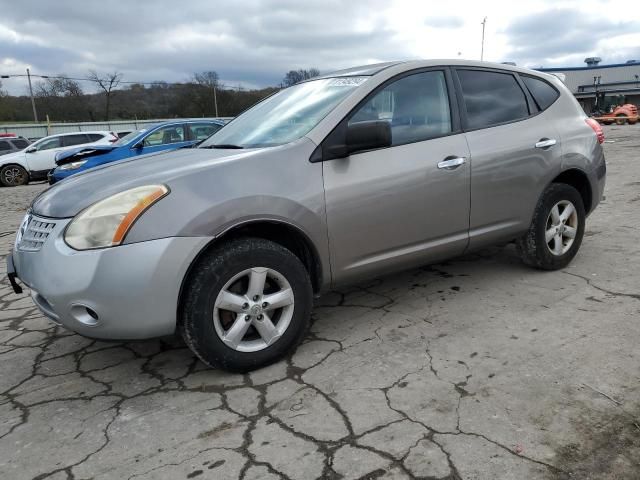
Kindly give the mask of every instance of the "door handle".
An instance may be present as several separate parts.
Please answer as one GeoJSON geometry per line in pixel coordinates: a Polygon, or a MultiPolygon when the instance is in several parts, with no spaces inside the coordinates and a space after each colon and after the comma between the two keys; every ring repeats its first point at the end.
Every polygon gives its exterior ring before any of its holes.
{"type": "Polygon", "coordinates": [[[544,138],[539,140],[539,141],[535,143],[535,148],[538,148],[543,149],[553,147],[558,142],[554,139],[553,139],[544,138]]]}
{"type": "Polygon", "coordinates": [[[437,164],[438,169],[453,170],[464,164],[466,161],[466,157],[455,157],[453,158],[448,158],[442,161],[437,164]]]}

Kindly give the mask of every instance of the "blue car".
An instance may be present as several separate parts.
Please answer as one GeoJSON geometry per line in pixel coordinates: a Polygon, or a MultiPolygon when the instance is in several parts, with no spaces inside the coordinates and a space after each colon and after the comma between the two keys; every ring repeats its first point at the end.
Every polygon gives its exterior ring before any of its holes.
{"type": "Polygon", "coordinates": [[[132,132],[110,145],[104,145],[86,146],[58,153],[55,160],[57,167],[48,174],[49,183],[53,184],[67,177],[94,167],[110,163],[119,160],[152,153],[192,146],[204,140],[224,126],[225,121],[210,119],[184,120],[165,122],[153,125],[147,128],[132,132]]]}

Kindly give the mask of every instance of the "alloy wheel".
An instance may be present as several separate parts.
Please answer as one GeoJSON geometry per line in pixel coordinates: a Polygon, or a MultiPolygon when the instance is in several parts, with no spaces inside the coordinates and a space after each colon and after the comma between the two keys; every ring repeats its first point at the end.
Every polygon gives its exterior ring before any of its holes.
{"type": "Polygon", "coordinates": [[[9,167],[3,170],[3,179],[5,184],[14,186],[17,185],[22,185],[24,182],[24,176],[23,172],[20,168],[16,167],[9,167]]]}
{"type": "Polygon", "coordinates": [[[556,256],[560,256],[566,253],[572,246],[578,230],[578,216],[577,211],[573,203],[567,200],[562,200],[553,206],[547,218],[545,233],[545,241],[550,252],[556,256]]]}
{"type": "Polygon", "coordinates": [[[236,274],[223,286],[216,298],[213,311],[213,321],[216,332],[220,338],[228,347],[241,352],[254,352],[262,350],[273,344],[285,333],[293,317],[294,305],[294,293],[289,283],[284,276],[275,270],[262,267],[254,267],[236,274]]]}

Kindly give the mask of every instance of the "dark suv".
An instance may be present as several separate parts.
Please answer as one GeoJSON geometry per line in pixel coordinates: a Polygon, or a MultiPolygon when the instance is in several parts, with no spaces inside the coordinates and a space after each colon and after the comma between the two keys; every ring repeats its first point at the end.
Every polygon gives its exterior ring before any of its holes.
{"type": "Polygon", "coordinates": [[[21,136],[12,136],[10,137],[0,137],[0,156],[22,150],[32,143],[27,139],[21,136]]]}

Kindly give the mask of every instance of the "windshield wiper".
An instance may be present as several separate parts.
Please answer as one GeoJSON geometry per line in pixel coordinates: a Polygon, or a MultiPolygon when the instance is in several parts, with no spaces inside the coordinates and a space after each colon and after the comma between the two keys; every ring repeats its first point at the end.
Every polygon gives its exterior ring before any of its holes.
{"type": "Polygon", "coordinates": [[[219,149],[241,149],[245,148],[239,145],[229,144],[215,144],[213,145],[209,145],[201,147],[199,148],[219,149]]]}

